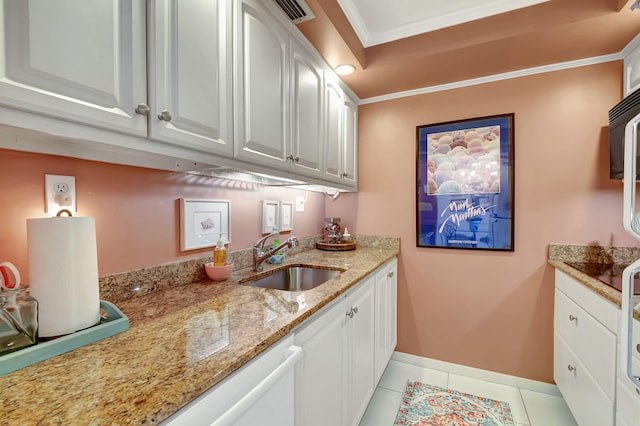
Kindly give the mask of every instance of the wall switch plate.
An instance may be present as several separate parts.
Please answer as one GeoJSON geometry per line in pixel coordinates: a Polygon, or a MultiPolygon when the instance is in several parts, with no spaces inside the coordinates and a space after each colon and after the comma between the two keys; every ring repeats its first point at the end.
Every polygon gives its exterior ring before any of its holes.
{"type": "Polygon", "coordinates": [[[45,174],[45,212],[50,215],[55,216],[60,210],[69,210],[72,214],[76,214],[76,201],[75,178],[74,176],[66,176],[45,174]]]}
{"type": "Polygon", "coordinates": [[[305,198],[301,196],[296,196],[296,201],[295,203],[296,207],[296,211],[301,212],[305,211],[304,210],[305,198]]]}

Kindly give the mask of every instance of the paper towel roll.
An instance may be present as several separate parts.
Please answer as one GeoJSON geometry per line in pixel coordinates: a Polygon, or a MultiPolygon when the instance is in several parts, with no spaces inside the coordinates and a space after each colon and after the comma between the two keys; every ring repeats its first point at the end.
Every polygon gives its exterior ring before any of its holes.
{"type": "Polygon", "coordinates": [[[27,220],[28,253],[29,257],[30,294],[38,301],[39,307],[38,321],[40,337],[50,337],[68,334],[95,325],[100,319],[97,252],[94,217],[67,217],[58,217],[27,220]]]}

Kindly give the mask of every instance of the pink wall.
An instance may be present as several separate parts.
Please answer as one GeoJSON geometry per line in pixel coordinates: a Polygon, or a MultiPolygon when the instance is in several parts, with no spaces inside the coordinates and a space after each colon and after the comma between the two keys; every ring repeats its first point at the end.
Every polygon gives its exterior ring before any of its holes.
{"type": "Polygon", "coordinates": [[[547,245],[551,243],[618,245],[637,245],[621,227],[622,183],[608,179],[607,111],[621,98],[621,64],[616,62],[514,79],[506,81],[364,105],[359,109],[360,193],[346,194],[327,204],[327,215],[350,215],[358,223],[354,233],[401,236],[401,252],[399,268],[399,330],[398,351],[548,382],[553,382],[553,269],[546,264],[547,245]],[[421,125],[511,112],[515,112],[515,252],[498,252],[427,248],[416,248],[415,197],[416,126],[421,125]]]}
{"type": "MultiPolygon", "coordinates": [[[[295,212],[294,234],[301,237],[319,234],[325,216],[339,216],[353,234],[401,236],[399,271],[399,351],[552,383],[553,269],[546,264],[546,248],[549,243],[621,245],[637,245],[621,228],[621,182],[608,180],[607,110],[621,98],[621,63],[609,63],[360,106],[360,191],[331,200],[309,191],[304,213],[295,212]],[[426,248],[416,248],[415,225],[415,133],[418,125],[511,112],[515,112],[515,251],[510,253],[426,248]]],[[[0,203],[3,213],[0,223],[0,260],[12,260],[23,272],[27,272],[26,218],[44,216],[43,182],[45,173],[76,175],[79,214],[96,217],[100,275],[149,266],[206,253],[209,249],[183,253],[179,251],[179,197],[230,199],[232,208],[232,249],[249,247],[260,235],[260,203],[262,199],[293,200],[305,191],[262,187],[182,174],[0,149],[0,203]]]]}
{"type": "Polygon", "coordinates": [[[226,199],[231,201],[231,250],[250,247],[261,235],[261,200],[295,201],[296,196],[307,196],[305,212],[294,212],[294,229],[292,234],[301,237],[321,234],[324,217],[324,194],[294,189],[265,187],[199,176],[60,157],[0,149],[0,170],[2,218],[0,222],[0,260],[7,260],[16,264],[28,283],[28,257],[26,243],[26,218],[46,217],[44,210],[44,174],[72,175],[76,177],[78,216],[95,216],[98,253],[99,274],[103,275],[145,267],[190,257],[200,257],[212,249],[181,252],[179,234],[179,198],[213,199],[226,199]]]}

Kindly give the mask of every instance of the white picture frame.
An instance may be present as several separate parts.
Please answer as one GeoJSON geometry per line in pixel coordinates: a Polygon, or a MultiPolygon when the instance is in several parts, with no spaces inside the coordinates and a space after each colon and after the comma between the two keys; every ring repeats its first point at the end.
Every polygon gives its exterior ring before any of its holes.
{"type": "Polygon", "coordinates": [[[269,234],[275,231],[273,230],[279,231],[280,221],[280,202],[271,200],[262,200],[262,234],[269,234]]]}
{"type": "Polygon", "coordinates": [[[280,227],[280,231],[292,231],[293,229],[294,202],[288,201],[282,201],[280,204],[280,222],[279,220],[280,227]]]}
{"type": "Polygon", "coordinates": [[[196,199],[180,198],[180,251],[186,251],[215,246],[218,240],[222,239],[226,244],[230,243],[230,200],[196,199]]]}

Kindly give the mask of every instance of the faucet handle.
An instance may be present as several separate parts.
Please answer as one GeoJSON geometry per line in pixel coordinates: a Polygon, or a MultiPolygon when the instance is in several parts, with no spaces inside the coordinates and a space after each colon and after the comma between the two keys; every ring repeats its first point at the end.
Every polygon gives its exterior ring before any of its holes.
{"type": "Polygon", "coordinates": [[[266,240],[271,237],[280,233],[278,232],[274,232],[269,234],[264,237],[260,238],[254,245],[255,248],[263,248],[266,240]]]}

